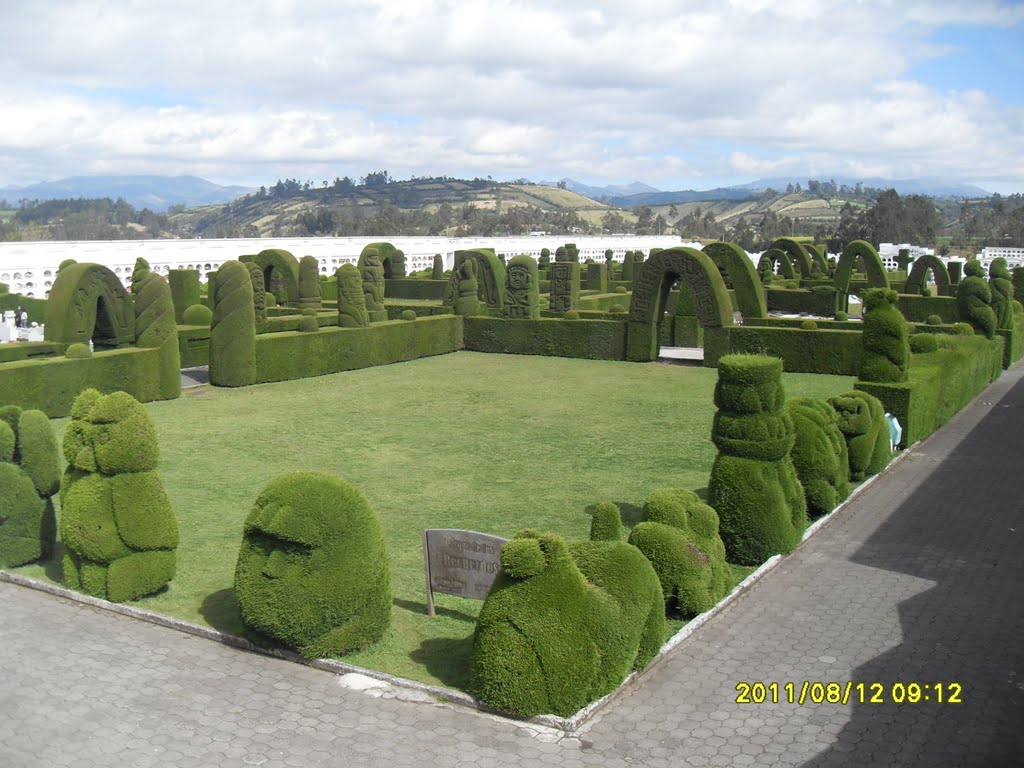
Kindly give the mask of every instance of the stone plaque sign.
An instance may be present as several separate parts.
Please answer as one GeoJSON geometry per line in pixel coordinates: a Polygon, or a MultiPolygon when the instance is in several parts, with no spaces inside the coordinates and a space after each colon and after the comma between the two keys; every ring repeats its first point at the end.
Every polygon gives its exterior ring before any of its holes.
{"type": "Polygon", "coordinates": [[[485,599],[500,568],[500,549],[507,539],[479,532],[455,529],[426,529],[423,536],[428,615],[435,615],[433,593],[440,592],[481,600],[485,599]]]}

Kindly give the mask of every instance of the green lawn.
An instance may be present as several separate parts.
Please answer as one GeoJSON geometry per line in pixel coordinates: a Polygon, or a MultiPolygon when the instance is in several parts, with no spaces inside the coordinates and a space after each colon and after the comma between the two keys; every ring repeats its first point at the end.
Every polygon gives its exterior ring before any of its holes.
{"type": "MultiPolygon", "coordinates": [[[[695,367],[458,352],[434,358],[290,382],[231,389],[204,387],[186,391],[181,399],[147,405],[156,426],[161,452],[160,472],[176,512],[181,530],[178,575],[165,592],[138,602],[140,607],[237,634],[244,633],[232,591],[233,573],[244,520],[261,488],[275,475],[294,470],[316,470],[340,476],[360,488],[380,518],[389,549],[395,598],[392,628],[381,643],[346,660],[424,682],[463,687],[472,631],[480,602],[438,594],[438,617],[426,616],[421,537],[424,528],[465,528],[509,537],[524,527],[553,531],[573,540],[588,536],[591,506],[606,498],[620,504],[626,525],[637,522],[643,497],[655,487],[705,488],[716,451],[709,439],[714,409],[711,398],[718,371],[695,367]]],[[[831,396],[851,388],[853,377],[785,374],[787,395],[831,396]]],[[[59,567],[51,563],[18,569],[28,576],[59,579],[59,567]]],[[[61,434],[66,421],[54,422],[61,434]]]]}

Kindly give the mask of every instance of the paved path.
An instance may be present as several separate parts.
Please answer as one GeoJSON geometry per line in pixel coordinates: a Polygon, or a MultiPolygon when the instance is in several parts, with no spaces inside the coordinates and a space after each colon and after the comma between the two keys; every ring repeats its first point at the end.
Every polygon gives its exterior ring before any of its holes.
{"type": "Polygon", "coordinates": [[[1010,766],[1024,763],[1024,612],[1023,502],[1024,366],[1007,373],[957,418],[872,484],[813,538],[641,677],[632,687],[572,735],[507,721],[392,689],[352,690],[331,674],[243,651],[0,582],[0,767],[33,766],[363,766],[608,766],[845,765],[1010,766]],[[882,683],[888,700],[893,681],[962,685],[962,704],[736,704],[737,682],[766,683],[839,682],[882,683]]]}

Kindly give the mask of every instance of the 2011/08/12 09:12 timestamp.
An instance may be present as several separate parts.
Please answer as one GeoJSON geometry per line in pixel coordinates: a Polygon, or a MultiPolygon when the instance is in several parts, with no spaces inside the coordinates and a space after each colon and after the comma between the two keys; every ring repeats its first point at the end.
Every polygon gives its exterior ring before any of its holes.
{"type": "Polygon", "coordinates": [[[804,681],[800,683],[756,682],[752,683],[740,681],[734,686],[737,693],[735,704],[843,704],[917,704],[922,703],[963,704],[963,686],[956,682],[896,682],[890,683],[818,682],[804,681]]]}

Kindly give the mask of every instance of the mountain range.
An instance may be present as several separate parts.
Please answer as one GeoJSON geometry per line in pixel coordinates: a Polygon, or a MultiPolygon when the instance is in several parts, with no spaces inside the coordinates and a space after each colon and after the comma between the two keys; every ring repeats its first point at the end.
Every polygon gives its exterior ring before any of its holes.
{"type": "Polygon", "coordinates": [[[22,186],[7,186],[0,188],[0,199],[5,199],[12,204],[21,199],[40,200],[88,198],[122,198],[138,210],[146,208],[155,212],[164,212],[172,206],[179,205],[190,207],[227,202],[254,190],[239,186],[222,186],[195,176],[130,175],[111,175],[107,176],[80,176],[22,186]]]}

